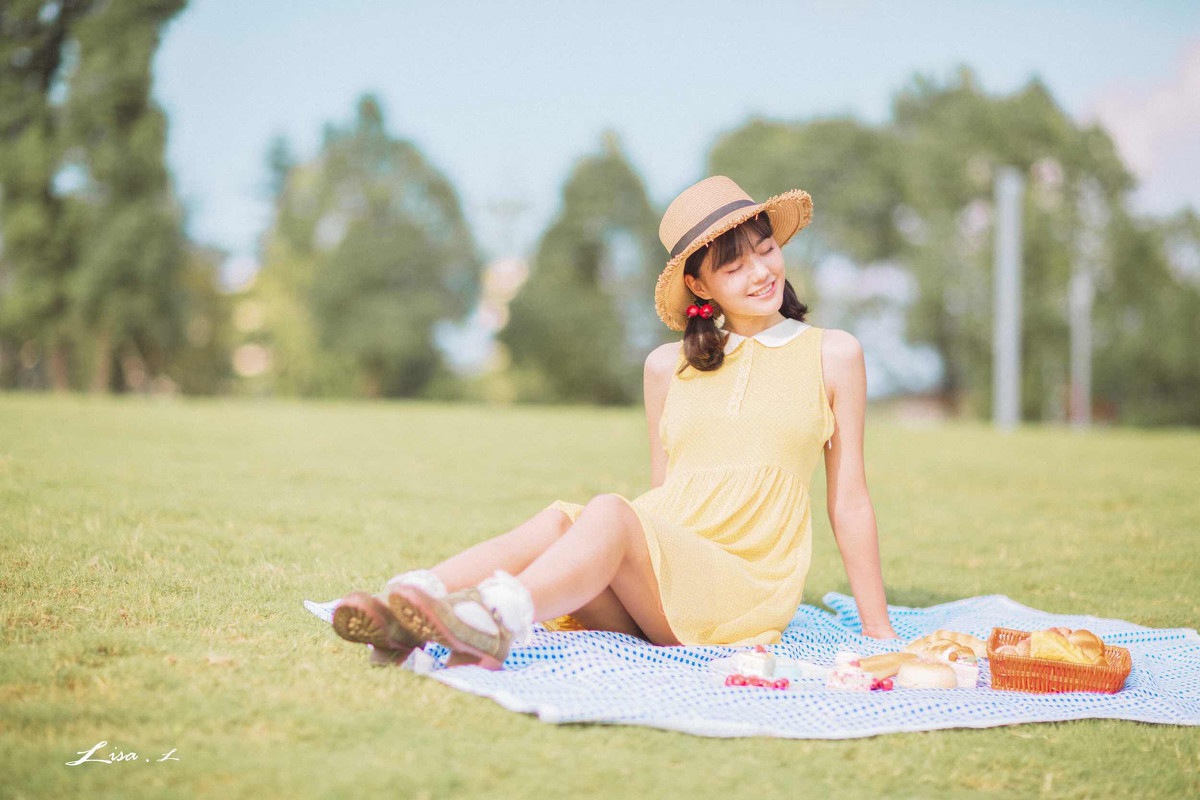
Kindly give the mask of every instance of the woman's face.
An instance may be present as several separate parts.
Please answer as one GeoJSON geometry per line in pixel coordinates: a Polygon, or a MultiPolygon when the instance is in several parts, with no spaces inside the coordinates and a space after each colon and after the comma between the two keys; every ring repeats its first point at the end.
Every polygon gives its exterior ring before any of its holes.
{"type": "Polygon", "coordinates": [[[752,247],[734,260],[715,269],[710,265],[712,249],[701,266],[701,279],[685,275],[684,280],[695,295],[702,298],[711,298],[716,302],[727,319],[736,320],[740,318],[770,315],[778,311],[782,305],[785,269],[782,253],[773,236],[762,237],[751,228],[747,232],[752,247]]]}

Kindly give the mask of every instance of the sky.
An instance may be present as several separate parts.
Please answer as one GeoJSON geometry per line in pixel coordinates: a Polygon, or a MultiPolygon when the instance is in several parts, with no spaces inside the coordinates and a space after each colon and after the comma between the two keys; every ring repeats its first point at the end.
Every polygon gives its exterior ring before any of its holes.
{"type": "Polygon", "coordinates": [[[717,137],[752,116],[788,121],[847,114],[874,124],[887,120],[893,94],[918,72],[945,80],[961,62],[972,66],[987,92],[1008,94],[1039,75],[1061,106],[1077,120],[1104,124],[1141,183],[1130,199],[1135,211],[1165,215],[1186,205],[1200,206],[1200,2],[941,2],[658,2],[395,2],[287,0],[195,0],[167,29],[154,66],[156,99],[169,114],[168,162],[187,211],[191,237],[230,252],[227,274],[235,282],[253,270],[257,238],[269,222],[266,152],[273,135],[285,135],[302,160],[315,155],[323,125],[350,121],[358,97],[369,90],[381,99],[389,132],[414,143],[455,186],[486,257],[527,255],[558,209],[561,188],[576,160],[600,151],[602,131],[612,129],[659,209],[703,174],[705,155],[717,137]],[[487,209],[500,200],[523,202],[527,210],[515,221],[502,222],[487,209]]]}

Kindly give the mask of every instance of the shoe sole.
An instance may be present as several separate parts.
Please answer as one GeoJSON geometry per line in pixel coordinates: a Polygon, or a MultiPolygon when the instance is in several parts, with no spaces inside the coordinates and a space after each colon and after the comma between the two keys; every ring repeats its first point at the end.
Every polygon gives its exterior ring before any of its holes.
{"type": "Polygon", "coordinates": [[[494,671],[501,670],[503,661],[480,647],[472,641],[475,637],[486,640],[491,638],[487,634],[473,630],[456,632],[455,627],[466,627],[455,616],[453,622],[443,618],[440,613],[441,609],[436,598],[431,597],[418,587],[405,586],[389,595],[389,604],[398,619],[404,621],[412,619],[414,625],[419,625],[422,631],[429,630],[432,639],[451,650],[453,654],[447,663],[447,667],[465,664],[472,664],[494,671]]]}
{"type": "Polygon", "coordinates": [[[455,648],[452,639],[444,634],[442,629],[431,623],[430,617],[423,608],[396,588],[388,593],[388,607],[399,624],[407,630],[409,635],[421,638],[426,641],[434,641],[452,651],[445,666],[450,667],[468,665],[478,665],[482,657],[475,652],[464,652],[455,648]]]}
{"type": "Polygon", "coordinates": [[[364,592],[355,592],[346,596],[334,611],[332,625],[336,634],[348,641],[372,645],[371,663],[379,665],[403,663],[418,645],[423,645],[425,641],[415,642],[408,631],[398,624],[396,620],[388,620],[388,608],[376,598],[364,592]]]}

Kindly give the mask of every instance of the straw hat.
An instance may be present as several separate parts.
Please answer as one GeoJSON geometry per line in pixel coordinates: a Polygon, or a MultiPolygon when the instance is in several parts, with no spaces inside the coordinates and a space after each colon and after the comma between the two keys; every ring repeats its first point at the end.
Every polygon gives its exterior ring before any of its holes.
{"type": "Polygon", "coordinates": [[[764,211],[768,213],[776,242],[781,246],[812,220],[812,199],[806,191],[795,189],[774,196],[758,204],[729,177],[718,175],[704,179],[685,190],[670,203],[660,223],[659,236],[670,257],[658,279],[655,290],[655,304],[658,315],[670,329],[680,331],[685,330],[687,321],[686,309],[695,299],[683,280],[683,265],[690,255],[720,235],[764,211]]]}

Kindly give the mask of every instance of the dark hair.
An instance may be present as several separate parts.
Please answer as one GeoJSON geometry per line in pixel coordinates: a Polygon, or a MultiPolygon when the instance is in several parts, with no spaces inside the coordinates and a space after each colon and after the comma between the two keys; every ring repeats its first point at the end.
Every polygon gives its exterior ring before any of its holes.
{"type": "MultiPolygon", "coordinates": [[[[686,259],[683,273],[698,278],[706,252],[712,251],[712,269],[717,269],[738,258],[751,247],[748,231],[754,231],[760,238],[773,235],[769,214],[761,213],[718,236],[705,247],[700,248],[686,259]]],[[[716,317],[722,312],[714,303],[714,315],[707,319],[700,316],[689,317],[685,328],[682,348],[688,364],[700,371],[712,371],[718,369],[724,362],[724,347],[727,337],[720,332],[716,324],[716,317]]],[[[800,302],[791,282],[785,279],[784,292],[780,312],[783,316],[804,322],[809,307],[800,302]]],[[[712,302],[697,299],[697,303],[712,302]]]]}

